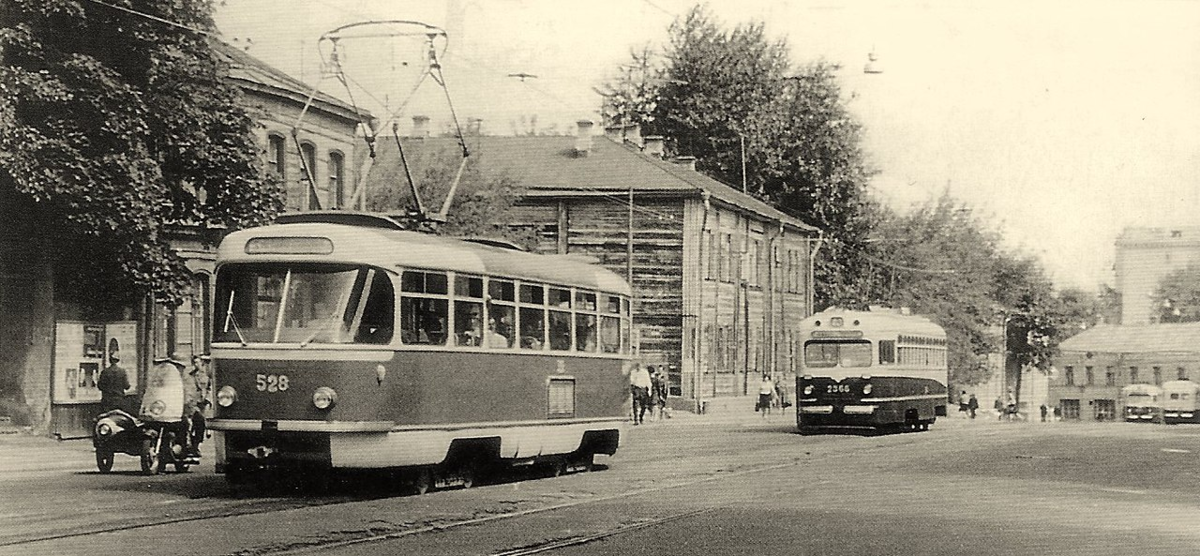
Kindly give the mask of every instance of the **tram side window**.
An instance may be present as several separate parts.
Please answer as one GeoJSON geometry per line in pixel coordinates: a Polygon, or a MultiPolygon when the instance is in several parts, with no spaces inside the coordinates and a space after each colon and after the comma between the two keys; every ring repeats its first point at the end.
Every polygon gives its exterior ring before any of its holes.
{"type": "Polygon", "coordinates": [[[619,353],[621,345],[620,324],[620,318],[611,316],[600,316],[600,344],[602,352],[607,353],[619,353]]]}
{"type": "Polygon", "coordinates": [[[454,315],[456,344],[460,346],[471,346],[476,347],[482,345],[483,329],[483,310],[481,302],[463,301],[456,301],[454,315]]]}
{"type": "Polygon", "coordinates": [[[571,312],[550,310],[548,313],[548,321],[549,343],[551,350],[566,351],[571,349],[571,312]]]}
{"type": "Polygon", "coordinates": [[[445,296],[448,292],[448,282],[445,273],[406,271],[402,274],[401,320],[402,324],[401,333],[402,341],[407,344],[445,345],[447,337],[448,300],[441,297],[426,297],[430,295],[445,296]]]}
{"type": "Polygon", "coordinates": [[[507,348],[512,347],[515,330],[515,308],[513,304],[515,297],[514,283],[512,281],[490,279],[488,283],[488,322],[487,343],[489,348],[507,348]]]}
{"type": "Polygon", "coordinates": [[[483,346],[483,311],[484,283],[482,277],[456,275],[454,286],[454,293],[456,300],[454,306],[454,323],[455,345],[476,347],[483,346]]]}
{"type": "Polygon", "coordinates": [[[895,340],[880,340],[878,344],[879,354],[879,364],[895,364],[895,340]]]}
{"type": "Polygon", "coordinates": [[[576,315],[576,350],[584,352],[595,352],[597,347],[597,319],[596,315],[580,313],[576,315]]]}
{"type": "Polygon", "coordinates": [[[541,308],[536,308],[522,307],[520,310],[520,316],[521,340],[520,347],[525,349],[542,350],[545,343],[545,310],[541,308]]]}

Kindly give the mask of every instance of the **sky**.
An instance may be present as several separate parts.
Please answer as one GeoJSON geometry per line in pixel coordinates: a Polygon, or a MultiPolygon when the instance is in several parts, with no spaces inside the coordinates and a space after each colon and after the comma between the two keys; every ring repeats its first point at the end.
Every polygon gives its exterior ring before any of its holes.
{"type": "MultiPolygon", "coordinates": [[[[913,2],[889,0],[714,0],[705,5],[725,25],[761,21],[770,36],[788,40],[796,64],[822,59],[842,66],[838,76],[851,110],[866,127],[864,149],[878,174],[869,185],[871,192],[901,212],[948,191],[1002,231],[1008,248],[1039,257],[1057,286],[1090,288],[1113,284],[1114,240],[1125,226],[1200,226],[1200,1],[932,0],[913,2]],[[883,73],[864,74],[862,68],[873,51],[883,73]]],[[[696,3],[683,0],[421,0],[225,0],[215,15],[224,39],[327,92],[346,97],[345,87],[320,69],[338,35],[338,59],[356,102],[377,115],[396,115],[404,129],[412,115],[429,115],[435,128],[450,125],[451,106],[460,121],[481,117],[485,133],[508,134],[532,126],[571,134],[578,119],[599,120],[597,88],[617,74],[632,52],[648,46],[661,53],[672,21],[696,3]],[[447,89],[417,77],[428,65],[427,42],[416,26],[360,27],[329,33],[348,24],[376,20],[416,21],[446,29],[449,40],[433,42],[447,89]],[[369,38],[351,36],[367,30],[387,30],[369,38]]]]}

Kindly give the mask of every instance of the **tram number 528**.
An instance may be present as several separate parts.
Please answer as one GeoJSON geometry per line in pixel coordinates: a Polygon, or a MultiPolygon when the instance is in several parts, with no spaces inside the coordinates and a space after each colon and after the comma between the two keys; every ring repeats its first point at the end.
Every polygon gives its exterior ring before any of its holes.
{"type": "Polygon", "coordinates": [[[286,391],[289,386],[289,379],[287,375],[280,374],[280,375],[271,374],[267,375],[261,374],[256,374],[256,387],[259,392],[277,392],[286,391]]]}

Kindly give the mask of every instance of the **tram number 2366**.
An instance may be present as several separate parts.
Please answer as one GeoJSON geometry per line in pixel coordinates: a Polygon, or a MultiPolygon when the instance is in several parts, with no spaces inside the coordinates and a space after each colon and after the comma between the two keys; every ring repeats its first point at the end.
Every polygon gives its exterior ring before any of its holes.
{"type": "Polygon", "coordinates": [[[261,392],[279,392],[288,390],[289,385],[289,379],[287,375],[282,374],[278,375],[272,374],[256,374],[256,389],[261,392]]]}
{"type": "Polygon", "coordinates": [[[831,384],[827,386],[827,393],[846,393],[850,392],[850,386],[847,384],[831,384]]]}

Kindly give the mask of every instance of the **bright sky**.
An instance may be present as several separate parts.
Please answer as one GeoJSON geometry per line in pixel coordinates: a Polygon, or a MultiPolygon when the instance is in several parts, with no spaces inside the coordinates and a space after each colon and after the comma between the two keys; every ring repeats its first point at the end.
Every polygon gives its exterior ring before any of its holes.
{"type": "MultiPolygon", "coordinates": [[[[857,0],[738,0],[709,2],[710,10],[728,25],[751,20],[764,21],[771,36],[788,38],[796,63],[822,58],[842,65],[841,80],[855,113],[867,127],[866,150],[881,173],[872,183],[872,190],[900,210],[936,195],[946,188],[1002,227],[1010,246],[1039,256],[1059,286],[1112,284],[1113,243],[1122,227],[1200,225],[1200,1],[927,0],[920,2],[857,0]],[[861,69],[873,49],[885,72],[867,75],[861,69]]],[[[458,118],[482,118],[485,132],[507,135],[535,116],[538,127],[570,132],[578,118],[598,120],[599,97],[593,90],[629,59],[629,52],[648,44],[661,48],[671,21],[694,5],[688,0],[610,0],[604,3],[550,0],[225,0],[216,17],[226,39],[243,46],[251,39],[250,54],[338,95],[342,86],[332,79],[320,80],[318,38],[341,25],[368,20],[416,20],[447,29],[450,45],[440,60],[458,118]],[[524,81],[507,75],[522,72],[539,76],[524,81]]],[[[421,37],[343,41],[342,60],[348,78],[371,93],[355,92],[357,101],[377,114],[398,113],[404,129],[412,114],[430,115],[438,127],[450,122],[441,89],[427,80],[400,110],[425,62],[421,37]]]]}

